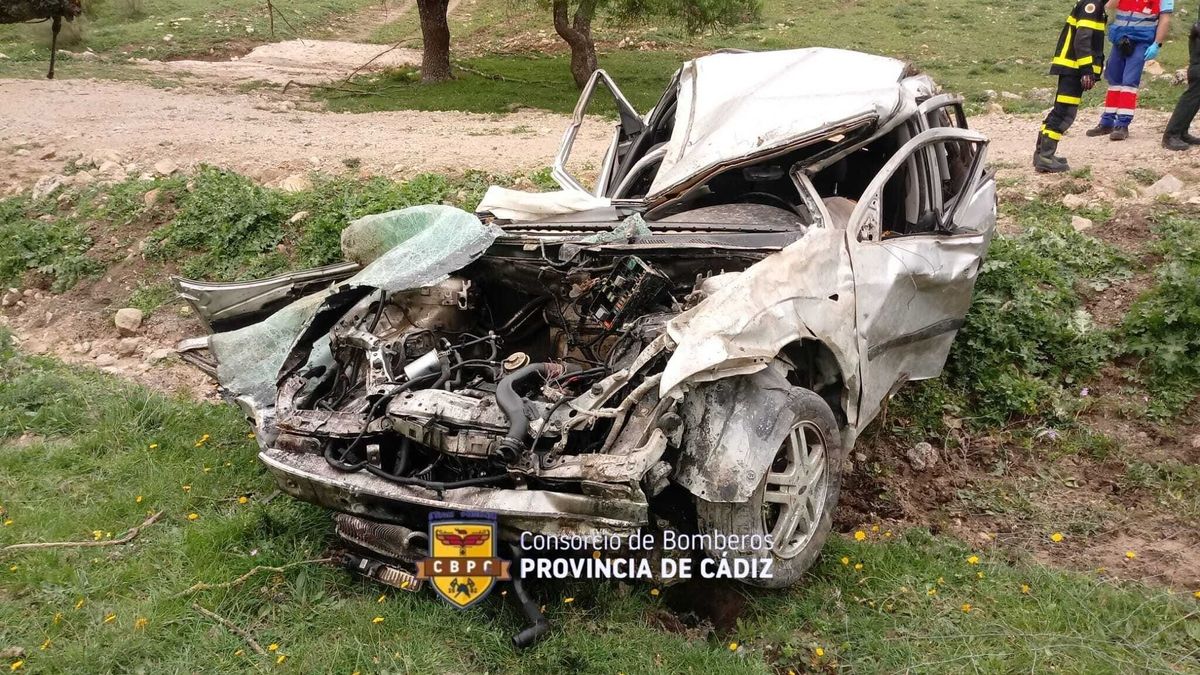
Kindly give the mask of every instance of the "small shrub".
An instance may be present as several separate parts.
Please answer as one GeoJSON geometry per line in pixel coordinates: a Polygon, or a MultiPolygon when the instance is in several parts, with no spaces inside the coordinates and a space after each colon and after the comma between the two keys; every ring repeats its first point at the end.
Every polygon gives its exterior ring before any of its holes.
{"type": "Polygon", "coordinates": [[[1155,284],[1137,299],[1125,317],[1122,330],[1126,353],[1139,358],[1139,368],[1151,393],[1148,411],[1152,417],[1165,417],[1178,413],[1200,393],[1200,221],[1194,215],[1186,216],[1179,213],[1155,215],[1154,231],[1159,238],[1151,249],[1164,257],[1164,262],[1154,271],[1155,284]]]}

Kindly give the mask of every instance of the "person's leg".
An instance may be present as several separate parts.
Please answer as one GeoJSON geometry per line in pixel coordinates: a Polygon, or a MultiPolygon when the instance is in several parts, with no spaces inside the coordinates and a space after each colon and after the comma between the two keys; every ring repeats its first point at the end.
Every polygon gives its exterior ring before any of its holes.
{"type": "Polygon", "coordinates": [[[1059,77],[1054,104],[1046,118],[1039,133],[1038,147],[1032,163],[1037,171],[1047,173],[1059,173],[1070,169],[1065,159],[1056,155],[1057,147],[1064,133],[1068,130],[1075,120],[1083,91],[1079,77],[1065,75],[1059,77]]]}
{"type": "Polygon", "coordinates": [[[1121,92],[1121,80],[1123,76],[1125,58],[1119,48],[1114,47],[1105,65],[1104,78],[1109,86],[1107,91],[1104,105],[1098,126],[1088,131],[1087,136],[1094,136],[1109,135],[1116,124],[1117,108],[1121,92]]]}
{"type": "Polygon", "coordinates": [[[1132,122],[1136,110],[1139,87],[1145,62],[1145,53],[1150,43],[1133,43],[1133,53],[1123,61],[1123,69],[1120,74],[1121,82],[1121,91],[1117,99],[1117,108],[1115,128],[1111,137],[1115,140],[1124,140],[1128,135],[1128,129],[1132,122]]]}
{"type": "Polygon", "coordinates": [[[1187,136],[1192,138],[1189,133],[1189,127],[1200,109],[1200,64],[1188,68],[1188,88],[1181,96],[1166,127],[1164,135],[1164,144],[1171,138],[1177,138],[1182,141],[1188,142],[1187,136]]]}

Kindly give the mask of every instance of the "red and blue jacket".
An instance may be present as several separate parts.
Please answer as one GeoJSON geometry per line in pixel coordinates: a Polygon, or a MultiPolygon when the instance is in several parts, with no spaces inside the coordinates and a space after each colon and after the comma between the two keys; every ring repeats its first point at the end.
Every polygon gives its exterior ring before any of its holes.
{"type": "Polygon", "coordinates": [[[1174,0],[1119,0],[1113,20],[1108,29],[1109,40],[1114,44],[1127,37],[1131,42],[1146,43],[1154,42],[1160,15],[1172,13],[1174,9],[1174,0]]]}

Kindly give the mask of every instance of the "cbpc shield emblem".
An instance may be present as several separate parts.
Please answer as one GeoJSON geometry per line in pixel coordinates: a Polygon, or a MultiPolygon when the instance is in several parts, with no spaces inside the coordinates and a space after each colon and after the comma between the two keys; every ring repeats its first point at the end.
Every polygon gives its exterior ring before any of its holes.
{"type": "Polygon", "coordinates": [[[429,531],[430,557],[422,560],[418,568],[418,578],[431,580],[434,590],[454,606],[463,609],[473,605],[488,595],[498,580],[509,580],[509,561],[497,557],[497,529],[495,520],[486,518],[454,518],[452,514],[431,514],[429,531]]]}

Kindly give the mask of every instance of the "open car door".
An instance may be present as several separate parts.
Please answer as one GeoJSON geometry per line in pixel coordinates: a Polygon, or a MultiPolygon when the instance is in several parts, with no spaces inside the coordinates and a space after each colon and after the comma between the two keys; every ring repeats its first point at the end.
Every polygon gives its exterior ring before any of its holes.
{"type": "Polygon", "coordinates": [[[939,376],[953,340],[971,304],[972,291],[996,223],[995,180],[984,167],[987,139],[981,134],[954,126],[926,130],[910,140],[887,162],[862,195],[851,216],[846,235],[854,276],[862,390],[859,426],[867,424],[878,411],[879,405],[903,382],[939,376]],[[918,195],[906,194],[903,209],[884,208],[885,188],[891,180],[917,187],[918,195]],[[894,222],[886,222],[887,215],[908,212],[894,222]],[[967,160],[946,162],[947,157],[967,160]]]}
{"type": "Polygon", "coordinates": [[[641,118],[610,76],[602,68],[594,72],[582,91],[574,111],[572,121],[565,132],[551,171],[552,177],[565,190],[577,190],[590,193],[596,196],[603,196],[607,193],[615,169],[628,153],[645,126],[641,118]],[[574,142],[589,113],[594,115],[609,112],[603,109],[591,109],[591,104],[597,88],[601,84],[611,95],[618,119],[610,144],[599,166],[599,172],[592,189],[585,187],[582,177],[574,175],[567,168],[572,156],[574,142]]]}

